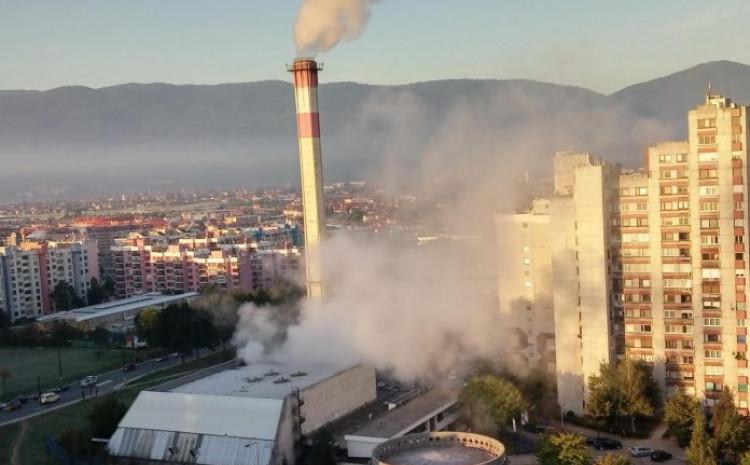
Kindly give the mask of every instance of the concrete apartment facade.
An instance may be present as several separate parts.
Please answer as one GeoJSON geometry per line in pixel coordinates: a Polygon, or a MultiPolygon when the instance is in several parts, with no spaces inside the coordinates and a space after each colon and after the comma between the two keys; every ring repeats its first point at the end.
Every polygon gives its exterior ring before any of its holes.
{"type": "MultiPolygon", "coordinates": [[[[645,167],[631,172],[587,154],[559,153],[555,158],[555,194],[550,202],[548,225],[551,245],[553,310],[555,330],[555,366],[560,407],[579,414],[584,412],[588,377],[598,372],[600,363],[611,363],[625,356],[652,364],[656,381],[667,395],[679,390],[696,395],[709,409],[724,386],[733,390],[740,413],[748,414],[747,311],[747,168],[748,120],[747,109],[720,95],[707,94],[705,102],[688,113],[688,141],[664,142],[648,148],[645,167]]],[[[509,288],[500,287],[501,303],[527,291],[522,285],[512,284],[509,288]]],[[[505,273],[524,274],[524,261],[512,260],[505,273]]],[[[522,250],[525,246],[512,235],[500,240],[522,250]]]]}
{"type": "Polygon", "coordinates": [[[99,270],[96,241],[84,240],[69,242],[26,242],[16,246],[0,248],[0,311],[6,312],[12,321],[25,318],[36,318],[42,315],[48,314],[54,310],[54,304],[50,295],[58,282],[64,282],[72,286],[77,296],[85,301],[89,292],[92,278],[99,279],[99,270]]]}
{"type": "Polygon", "coordinates": [[[213,285],[222,290],[246,290],[269,289],[282,281],[300,282],[304,267],[302,257],[297,248],[256,250],[248,244],[220,244],[209,239],[181,239],[176,243],[167,243],[138,235],[116,240],[112,248],[115,294],[119,299],[146,293],[157,292],[173,293],[198,292],[207,285],[213,285]]]}
{"type": "Polygon", "coordinates": [[[514,369],[524,374],[536,368],[554,374],[555,347],[554,342],[554,321],[551,286],[552,273],[551,232],[548,200],[534,201],[530,211],[513,215],[496,215],[495,222],[497,237],[498,285],[499,307],[504,323],[505,336],[510,340],[514,350],[506,354],[506,359],[514,369]]]}

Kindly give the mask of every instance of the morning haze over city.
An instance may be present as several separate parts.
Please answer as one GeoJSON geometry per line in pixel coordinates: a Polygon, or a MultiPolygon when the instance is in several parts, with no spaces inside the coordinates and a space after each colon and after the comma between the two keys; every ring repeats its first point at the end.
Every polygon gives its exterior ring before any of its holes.
{"type": "Polygon", "coordinates": [[[646,2],[458,0],[101,1],[5,0],[0,7],[0,268],[0,463],[15,465],[197,464],[216,465],[642,465],[647,462],[696,465],[750,465],[748,333],[748,174],[750,82],[750,4],[743,0],[646,2]]]}

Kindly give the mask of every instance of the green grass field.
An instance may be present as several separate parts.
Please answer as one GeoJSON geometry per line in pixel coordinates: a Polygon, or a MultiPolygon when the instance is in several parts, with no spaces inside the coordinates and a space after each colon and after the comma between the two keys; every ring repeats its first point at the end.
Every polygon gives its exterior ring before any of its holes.
{"type": "MultiPolygon", "coordinates": [[[[6,382],[6,391],[3,397],[4,401],[18,394],[35,392],[37,388],[37,381],[40,377],[42,389],[57,386],[59,382],[59,374],[57,349],[51,348],[7,348],[0,348],[0,367],[10,370],[11,376],[6,382]]],[[[63,382],[67,383],[77,381],[90,374],[97,374],[118,368],[122,362],[122,354],[118,351],[110,351],[106,349],[64,348],[61,352],[63,382]]]]}
{"type": "MultiPolygon", "coordinates": [[[[47,465],[57,464],[47,452],[44,440],[47,436],[56,437],[68,428],[80,428],[85,430],[88,426],[87,416],[91,410],[96,400],[92,399],[84,401],[29,419],[26,431],[19,449],[19,459],[22,464],[47,465]]],[[[184,365],[179,365],[149,374],[134,382],[132,386],[112,394],[129,407],[140,391],[152,387],[172,378],[192,371],[206,368],[234,357],[234,353],[223,354],[219,352],[215,352],[200,359],[187,361],[184,365]]],[[[10,464],[11,451],[20,430],[20,423],[0,427],[0,464],[10,464]]]]}

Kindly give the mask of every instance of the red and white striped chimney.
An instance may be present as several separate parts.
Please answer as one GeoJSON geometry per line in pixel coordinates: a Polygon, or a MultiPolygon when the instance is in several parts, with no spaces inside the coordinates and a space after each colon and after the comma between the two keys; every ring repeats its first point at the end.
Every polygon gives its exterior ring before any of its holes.
{"type": "Polygon", "coordinates": [[[323,68],[314,60],[309,58],[297,58],[288,70],[293,74],[298,134],[299,153],[304,224],[307,296],[320,299],[323,294],[323,289],[320,254],[320,242],[324,234],[325,223],[323,191],[321,148],[320,139],[320,124],[317,101],[318,71],[323,68]]]}

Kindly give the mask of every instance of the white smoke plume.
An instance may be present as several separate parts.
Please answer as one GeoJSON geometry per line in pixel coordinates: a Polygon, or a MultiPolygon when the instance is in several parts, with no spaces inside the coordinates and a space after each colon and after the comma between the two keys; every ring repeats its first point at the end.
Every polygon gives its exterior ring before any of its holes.
{"type": "Polygon", "coordinates": [[[277,361],[323,363],[344,366],[359,362],[371,363],[403,380],[430,379],[453,371],[475,357],[497,357],[497,314],[494,309],[495,294],[487,294],[458,266],[450,249],[437,250],[431,246],[402,248],[392,243],[355,239],[345,233],[324,242],[323,256],[326,266],[327,295],[324,301],[308,300],[303,302],[301,321],[289,327],[286,342],[278,349],[269,354],[264,351],[279,329],[266,313],[251,305],[241,308],[239,329],[234,341],[241,347],[240,356],[251,362],[269,358],[277,361]]]}
{"type": "MultiPolygon", "coordinates": [[[[341,232],[323,243],[323,264],[327,296],[322,302],[304,301],[299,322],[280,317],[281,326],[270,318],[267,310],[245,307],[236,340],[240,354],[248,363],[263,359],[347,365],[359,361],[370,362],[403,380],[436,379],[467,366],[465,362],[483,358],[504,363],[503,348],[510,346],[510,338],[499,316],[496,267],[502,267],[504,258],[497,256],[493,214],[512,211],[520,197],[549,194],[543,182],[521,183],[524,171],[549,173],[555,148],[589,149],[608,158],[625,138],[637,133],[640,140],[661,140],[665,130],[646,121],[630,126],[624,112],[600,107],[583,106],[563,97],[554,100],[541,89],[533,93],[523,89],[537,84],[511,83],[499,89],[479,83],[471,96],[457,99],[448,111],[435,113],[427,89],[405,86],[391,92],[375,94],[334,133],[326,133],[325,140],[339,143],[339,150],[352,158],[374,153],[379,164],[369,169],[380,174],[377,181],[394,193],[415,195],[412,204],[400,198],[399,210],[416,225],[405,234],[454,236],[454,240],[434,241],[427,246],[399,245],[397,240],[359,240],[350,232],[341,232]],[[352,137],[374,129],[388,136],[363,146],[361,137],[352,137]],[[519,113],[537,115],[538,125],[529,127],[519,113]],[[286,331],[286,342],[280,343],[279,331],[286,331]],[[266,353],[270,340],[277,349],[266,353]]],[[[364,166],[368,159],[355,158],[364,166]]]]}
{"type": "Polygon", "coordinates": [[[294,38],[298,56],[313,55],[330,50],[342,40],[354,40],[362,34],[370,17],[370,7],[379,0],[304,0],[299,8],[294,28],[294,38]]]}

